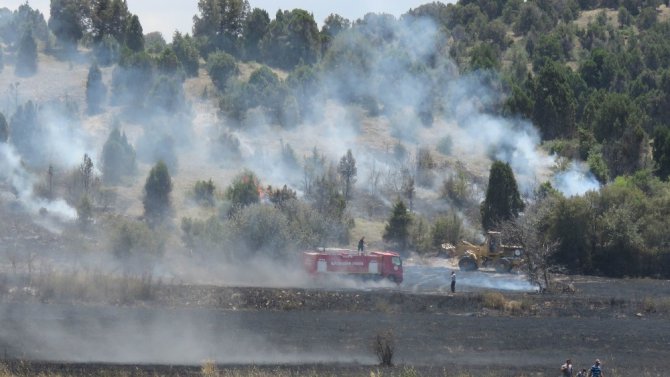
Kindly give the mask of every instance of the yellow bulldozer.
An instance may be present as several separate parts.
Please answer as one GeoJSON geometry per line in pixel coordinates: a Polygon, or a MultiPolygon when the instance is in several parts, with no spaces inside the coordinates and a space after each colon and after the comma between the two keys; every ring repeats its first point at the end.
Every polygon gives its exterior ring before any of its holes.
{"type": "Polygon", "coordinates": [[[442,244],[438,256],[458,258],[458,265],[461,271],[472,271],[482,268],[495,268],[496,272],[505,273],[510,272],[524,263],[525,254],[522,246],[510,245],[503,244],[501,238],[501,233],[494,231],[488,231],[485,236],[485,242],[479,246],[463,240],[456,245],[445,243],[442,244]]]}

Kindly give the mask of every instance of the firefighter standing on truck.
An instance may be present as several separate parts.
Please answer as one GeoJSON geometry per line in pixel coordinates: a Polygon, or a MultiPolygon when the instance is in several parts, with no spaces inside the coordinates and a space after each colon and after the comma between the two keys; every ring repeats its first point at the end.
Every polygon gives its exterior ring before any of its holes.
{"type": "Polygon", "coordinates": [[[363,237],[359,240],[358,245],[358,251],[359,255],[363,255],[364,253],[365,242],[364,241],[364,237],[363,237]]]}

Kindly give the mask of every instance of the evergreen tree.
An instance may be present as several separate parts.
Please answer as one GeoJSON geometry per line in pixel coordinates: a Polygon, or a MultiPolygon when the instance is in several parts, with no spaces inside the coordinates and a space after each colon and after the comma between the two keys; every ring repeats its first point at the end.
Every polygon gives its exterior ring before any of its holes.
{"type": "MultiPolygon", "coordinates": [[[[670,130],[666,127],[658,127],[654,133],[653,150],[653,157],[656,164],[656,175],[663,180],[667,180],[670,175],[670,130]]],[[[1,131],[0,133],[0,142],[1,140],[1,131]]],[[[1,130],[1,123],[0,128],[1,130]]]]}
{"type": "Polygon", "coordinates": [[[235,58],[231,55],[224,52],[217,52],[210,54],[207,60],[207,70],[215,86],[222,91],[225,89],[227,82],[230,78],[238,74],[239,70],[235,58]]]}
{"type": "Polygon", "coordinates": [[[76,47],[77,42],[83,37],[85,28],[86,16],[88,8],[85,2],[81,0],[51,0],[50,5],[50,17],[48,25],[51,30],[62,45],[68,48],[76,47]]]}
{"type": "Polygon", "coordinates": [[[488,185],[485,199],[481,206],[481,210],[482,224],[485,230],[491,230],[501,222],[517,217],[519,213],[524,209],[524,204],[520,196],[514,174],[509,164],[499,161],[495,161],[491,166],[488,185]]]}
{"type": "Polygon", "coordinates": [[[353,156],[351,149],[349,149],[345,155],[340,160],[338,168],[338,172],[341,178],[344,185],[344,196],[345,200],[349,200],[350,198],[352,187],[356,180],[357,171],[355,158],[353,156]]]}
{"type": "Polygon", "coordinates": [[[175,32],[173,36],[172,48],[183,68],[188,76],[193,77],[198,76],[199,60],[199,53],[195,42],[187,33],[184,37],[180,32],[175,32]]]}
{"type": "Polygon", "coordinates": [[[103,181],[106,183],[117,183],[123,179],[123,177],[133,175],[136,170],[136,156],[134,148],[129,143],[125,134],[120,131],[118,127],[114,127],[103,147],[102,156],[102,167],[103,181]]]}
{"type": "Polygon", "coordinates": [[[17,108],[10,121],[10,140],[24,160],[30,163],[38,163],[43,156],[35,146],[39,144],[39,141],[42,137],[42,126],[38,117],[38,109],[31,100],[25,104],[17,108]]]}
{"type": "Polygon", "coordinates": [[[145,182],[143,204],[144,208],[145,218],[150,224],[157,224],[163,222],[171,210],[171,200],[170,195],[173,187],[168,169],[164,162],[159,161],[151,170],[145,182]]]}
{"type": "Polygon", "coordinates": [[[15,73],[21,76],[30,76],[37,72],[37,46],[31,31],[27,30],[23,35],[19,43],[16,60],[15,73]]]}
{"type": "Polygon", "coordinates": [[[1,112],[0,115],[0,143],[6,143],[9,137],[9,127],[5,117],[1,112]]]}
{"type": "Polygon", "coordinates": [[[105,85],[102,81],[102,75],[101,71],[96,63],[93,63],[89,69],[86,85],[86,97],[88,110],[89,114],[94,114],[100,111],[100,107],[104,102],[106,97],[107,89],[105,85]]]}
{"type": "Polygon", "coordinates": [[[245,53],[246,59],[253,60],[261,60],[261,55],[259,46],[260,42],[267,32],[270,23],[270,19],[267,11],[258,8],[254,8],[245,21],[244,41],[245,53]]]}
{"type": "Polygon", "coordinates": [[[125,43],[128,48],[135,52],[139,52],[144,50],[144,41],[143,30],[141,24],[137,15],[132,15],[129,20],[127,27],[125,31],[125,43]]]}
{"type": "Polygon", "coordinates": [[[250,171],[244,171],[236,177],[226,191],[226,198],[231,201],[234,210],[256,203],[260,202],[260,185],[258,179],[254,173],[250,171]]]}
{"type": "Polygon", "coordinates": [[[404,201],[398,200],[395,204],[383,235],[383,241],[395,244],[399,249],[401,251],[405,251],[407,247],[409,239],[409,234],[410,226],[412,222],[412,218],[405,205],[404,201]]]}

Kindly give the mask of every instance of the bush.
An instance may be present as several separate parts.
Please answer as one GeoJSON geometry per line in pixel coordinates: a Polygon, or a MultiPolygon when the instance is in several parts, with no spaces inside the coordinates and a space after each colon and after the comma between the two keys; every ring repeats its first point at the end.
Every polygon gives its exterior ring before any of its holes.
{"type": "Polygon", "coordinates": [[[234,57],[224,52],[215,52],[210,54],[207,60],[207,70],[213,83],[219,90],[223,91],[226,87],[228,80],[239,73],[238,67],[234,57]]]}
{"type": "Polygon", "coordinates": [[[393,359],[395,348],[395,338],[393,332],[390,330],[377,334],[374,340],[373,345],[373,351],[377,357],[379,362],[381,366],[389,367],[393,365],[393,359]]]}
{"type": "Polygon", "coordinates": [[[439,140],[437,146],[437,150],[441,153],[445,155],[451,155],[453,145],[453,141],[451,137],[452,136],[445,136],[439,140]]]}
{"type": "Polygon", "coordinates": [[[172,190],[172,181],[166,165],[160,160],[151,170],[146,180],[144,188],[145,194],[143,199],[143,203],[145,214],[145,218],[151,223],[158,223],[163,221],[167,216],[171,210],[171,203],[170,194],[172,190]]]}
{"type": "Polygon", "coordinates": [[[231,185],[226,189],[226,198],[232,202],[233,211],[251,204],[258,203],[260,199],[260,185],[258,179],[254,173],[250,171],[244,171],[236,177],[231,185]]]}
{"type": "Polygon", "coordinates": [[[162,235],[157,231],[151,230],[145,223],[136,221],[122,219],[118,219],[112,225],[110,240],[111,251],[116,258],[123,263],[127,270],[134,271],[145,271],[159,258],[164,254],[164,240],[162,235]]]}
{"type": "Polygon", "coordinates": [[[193,195],[195,200],[201,205],[212,206],[214,205],[214,196],[215,186],[211,179],[208,181],[198,181],[195,183],[193,195]]]}

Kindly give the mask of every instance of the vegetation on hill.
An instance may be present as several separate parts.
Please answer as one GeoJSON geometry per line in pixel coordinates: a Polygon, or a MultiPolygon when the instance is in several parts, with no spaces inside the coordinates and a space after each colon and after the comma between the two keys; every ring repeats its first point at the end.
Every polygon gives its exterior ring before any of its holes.
{"type": "MultiPolygon", "coordinates": [[[[87,48],[93,61],[86,84],[89,116],[105,112],[108,105],[120,107],[127,118],[145,125],[143,136],[134,148],[117,128],[111,133],[103,151],[103,184],[112,187],[135,173],[135,150],[140,161],[155,165],[146,181],[145,216],[154,225],[170,218],[170,173],[177,174],[176,140],[188,138],[192,108],[184,92],[184,81],[205,68],[214,85],[206,95],[215,97],[224,123],[244,130],[259,120],[288,129],[326,117],[325,104],[332,102],[362,109],[369,118],[387,117],[391,136],[415,142],[417,133],[443,119],[465,128],[488,119],[505,119],[513,130],[524,129],[524,122],[532,122],[545,149],[557,157],[559,174],[569,174],[569,166],[582,164],[603,188],[573,196],[561,194],[550,182],[539,182],[533,191],[520,193],[513,172],[515,153],[507,144],[488,151],[492,164],[488,185],[483,181],[477,190],[466,170],[455,167],[443,182],[436,182],[438,165],[434,153],[456,159],[452,138],[436,139],[437,151],[419,146],[410,163],[403,143],[396,143],[395,188],[382,192],[374,172],[366,185],[351,149],[339,162],[329,160],[317,149],[301,160],[282,142],[282,156],[274,162],[302,176],[299,196],[286,187],[287,200],[268,203],[262,199],[262,178],[249,171],[237,177],[222,196],[214,193],[214,182],[196,184],[198,200],[220,207],[219,214],[207,220],[185,218],[180,221],[184,243],[191,249],[211,249],[213,245],[244,245],[254,253],[268,251],[274,242],[280,256],[292,247],[308,247],[350,240],[353,212],[380,203],[386,211],[376,219],[388,222],[384,238],[403,250],[429,252],[442,242],[463,237],[464,224],[480,224],[488,230],[521,216],[535,216],[544,237],[538,244],[557,244],[551,260],[569,271],[625,276],[669,276],[670,173],[670,24],[667,0],[462,0],[455,4],[427,3],[396,18],[386,14],[368,14],[353,22],[333,13],[320,27],[308,9],[279,10],[272,19],[266,10],[252,7],[247,0],[199,0],[192,34],[175,33],[170,44],[154,33],[144,35],[139,17],[130,13],[125,0],[52,0],[49,23],[26,3],[14,11],[0,8],[0,36],[4,66],[14,63],[17,75],[33,75],[38,69],[37,49],[50,53],[87,48]],[[441,203],[426,211],[416,207],[416,184],[421,190],[442,186],[441,203]],[[477,109],[464,108],[449,83],[458,79],[474,88],[477,109]],[[100,67],[112,67],[108,104],[100,67]],[[522,213],[526,204],[545,204],[549,210],[522,213]],[[247,76],[239,74],[242,67],[257,67],[247,76]],[[275,228],[273,238],[263,232],[275,228]]],[[[8,140],[31,170],[43,171],[47,165],[37,141],[48,141],[40,104],[29,101],[6,114],[10,125],[0,129],[0,140],[8,140]]],[[[240,141],[225,128],[215,138],[217,159],[239,161],[240,141]]],[[[105,200],[87,197],[87,215],[105,200]]],[[[69,199],[75,207],[82,197],[69,199]]],[[[139,232],[137,238],[155,233],[139,232]]]]}

